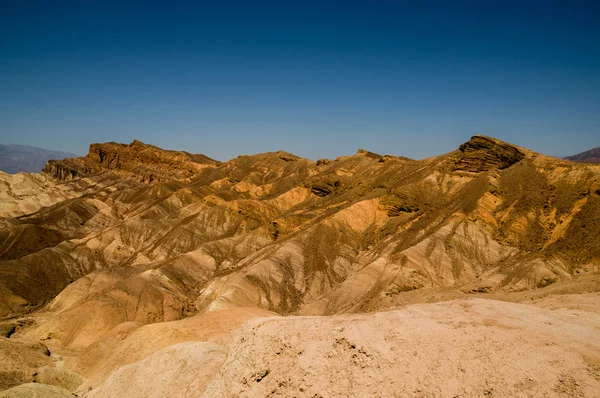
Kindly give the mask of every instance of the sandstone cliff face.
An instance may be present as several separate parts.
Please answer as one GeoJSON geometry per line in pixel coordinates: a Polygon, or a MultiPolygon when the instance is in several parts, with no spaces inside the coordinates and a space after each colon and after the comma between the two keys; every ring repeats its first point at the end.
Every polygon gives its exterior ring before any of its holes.
{"type": "Polygon", "coordinates": [[[461,170],[473,172],[480,172],[495,169],[504,169],[523,159],[526,155],[516,147],[492,138],[483,136],[474,136],[471,140],[459,146],[460,156],[456,163],[455,170],[461,170]]]}
{"type": "Polygon", "coordinates": [[[56,179],[60,181],[69,181],[77,177],[85,177],[86,174],[82,171],[76,169],[68,165],[68,159],[62,160],[49,160],[45,166],[42,170],[43,173],[47,174],[56,179]]]}
{"type": "Polygon", "coordinates": [[[220,163],[203,155],[194,155],[181,151],[172,151],[166,150],[134,140],[131,144],[127,145],[115,143],[92,144],[87,155],[82,158],[70,158],[59,161],[49,161],[43,171],[62,181],[67,181],[76,177],[83,177],[105,171],[121,172],[125,175],[133,175],[139,181],[147,183],[188,178],[194,175],[203,168],[216,165],[220,163]]]}

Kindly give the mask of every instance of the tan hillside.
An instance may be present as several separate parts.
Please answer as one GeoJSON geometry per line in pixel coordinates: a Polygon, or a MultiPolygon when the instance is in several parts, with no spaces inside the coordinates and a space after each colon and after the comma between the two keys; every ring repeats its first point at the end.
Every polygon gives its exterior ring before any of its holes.
{"type": "Polygon", "coordinates": [[[91,386],[90,396],[152,396],[260,396],[344,396],[353,391],[358,395],[394,396],[393,391],[406,391],[406,396],[477,396],[560,395],[561,382],[566,393],[587,396],[597,387],[598,343],[593,331],[600,323],[596,309],[600,300],[600,166],[552,158],[488,137],[476,136],[452,152],[420,161],[365,151],[331,160],[310,161],[283,151],[241,156],[221,164],[203,155],[164,150],[141,142],[93,144],[85,157],[49,162],[42,174],[0,175],[3,186],[0,252],[0,330],[22,344],[41,342],[63,358],[60,365],[82,377],[79,393],[91,386]],[[563,293],[578,311],[585,311],[586,321],[560,309],[538,308],[563,293]],[[166,373],[181,390],[166,391],[149,382],[166,373]],[[195,376],[184,364],[208,368],[187,390],[195,376]],[[518,362],[519,352],[537,352],[529,359],[518,362]],[[351,331],[333,337],[336,329],[351,331]],[[277,340],[286,349],[277,354],[277,340]],[[418,304],[458,299],[448,303],[418,304]],[[566,359],[555,364],[552,356],[566,359]]]}

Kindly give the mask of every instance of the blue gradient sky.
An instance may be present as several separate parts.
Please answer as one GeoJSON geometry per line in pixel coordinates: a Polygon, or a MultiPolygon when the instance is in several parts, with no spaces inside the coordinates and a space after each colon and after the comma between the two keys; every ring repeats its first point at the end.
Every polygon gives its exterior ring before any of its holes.
{"type": "Polygon", "coordinates": [[[557,1],[359,1],[342,2],[308,1],[178,2],[44,1],[0,0],[0,143],[24,144],[85,154],[91,142],[142,140],[165,148],[182,149],[225,160],[243,153],[255,153],[281,149],[313,159],[351,154],[359,148],[417,158],[428,157],[453,150],[475,133],[486,134],[551,155],[569,155],[600,145],[600,7],[597,2],[557,1]]]}

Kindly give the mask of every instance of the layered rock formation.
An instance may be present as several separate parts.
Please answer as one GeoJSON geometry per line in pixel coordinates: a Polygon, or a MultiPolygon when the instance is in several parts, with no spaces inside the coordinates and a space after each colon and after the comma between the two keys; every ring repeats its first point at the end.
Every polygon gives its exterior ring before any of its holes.
{"type": "Polygon", "coordinates": [[[208,165],[217,165],[218,162],[204,155],[192,154],[182,151],[176,151],[166,150],[135,140],[128,145],[120,144],[111,142],[102,144],[92,144],[88,154],[82,158],[69,158],[62,160],[51,160],[42,171],[62,181],[70,180],[77,177],[83,177],[108,170],[118,171],[122,173],[134,175],[138,180],[146,183],[189,178],[208,165]]]}
{"type": "MultiPolygon", "coordinates": [[[[172,170],[170,176],[186,177],[178,180],[137,185],[119,185],[124,189],[106,189],[66,201],[11,222],[3,233],[6,237],[0,267],[13,270],[4,280],[6,303],[23,303],[24,309],[44,303],[74,281],[78,294],[86,296],[90,277],[113,281],[92,293],[112,296],[111,289],[130,292],[119,300],[144,313],[127,315],[143,322],[175,319],[189,312],[253,305],[284,314],[297,312],[318,314],[377,309],[395,305],[404,292],[417,289],[453,287],[465,291],[517,291],[546,286],[598,267],[599,248],[593,243],[600,234],[598,222],[600,176],[596,166],[580,165],[545,157],[491,138],[477,136],[452,153],[420,161],[378,155],[362,150],[351,156],[320,164],[282,152],[240,157],[220,165],[192,163],[188,155],[161,150],[138,143],[93,145],[87,157],[64,161],[79,166],[88,181],[143,181],[154,170],[172,170]],[[149,297],[168,298],[170,311],[152,299],[139,301],[142,290],[149,297]],[[39,235],[34,241],[18,239],[26,233],[39,235]]],[[[78,177],[67,184],[82,183],[78,177]]]]}
{"type": "Polygon", "coordinates": [[[474,136],[471,140],[459,146],[460,156],[456,163],[455,170],[461,170],[473,172],[479,172],[497,169],[504,169],[518,162],[526,156],[521,150],[514,146],[489,137],[479,136],[474,136]]]}

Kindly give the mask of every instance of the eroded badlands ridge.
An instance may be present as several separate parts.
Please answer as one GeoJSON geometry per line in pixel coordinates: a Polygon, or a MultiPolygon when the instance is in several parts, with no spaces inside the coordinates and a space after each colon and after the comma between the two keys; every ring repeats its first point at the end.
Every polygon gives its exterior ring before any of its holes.
{"type": "MultiPolygon", "coordinates": [[[[29,343],[40,342],[64,354],[66,367],[85,379],[82,385],[96,387],[125,363],[161,361],[136,355],[117,356],[119,339],[145,332],[144,328],[188,322],[213,314],[239,311],[231,331],[252,317],[280,315],[325,315],[379,311],[408,304],[475,296],[515,301],[555,294],[599,291],[600,238],[600,166],[555,159],[488,137],[476,136],[453,152],[421,161],[360,150],[355,155],[314,162],[282,151],[235,158],[222,164],[205,156],[165,150],[135,141],[130,144],[93,144],[85,157],[49,162],[42,175],[3,176],[6,191],[0,243],[0,313],[6,334],[29,343]],[[90,358],[105,365],[89,368],[90,358]],[[246,312],[252,306],[263,315],[246,312]]],[[[209,342],[200,346],[181,346],[160,355],[191,356],[226,372],[228,339],[214,342],[200,333],[210,322],[179,339],[165,337],[161,347],[192,340],[209,342]]],[[[214,381],[206,391],[260,395],[264,392],[214,381]]],[[[31,381],[26,377],[7,383],[5,387],[31,381]]],[[[121,389],[116,372],[109,383],[121,389]]],[[[170,329],[175,336],[181,333],[179,326],[170,329]]],[[[332,390],[324,396],[344,393],[332,390]]],[[[308,396],[308,389],[297,395],[308,396]]]]}
{"type": "Polygon", "coordinates": [[[118,171],[125,175],[132,175],[143,182],[167,181],[191,177],[205,166],[218,164],[220,163],[203,155],[196,155],[181,151],[166,150],[134,140],[131,144],[127,145],[110,142],[102,144],[92,144],[88,154],[84,157],[49,161],[43,171],[61,180],[68,180],[78,177],[83,177],[99,173],[108,170],[118,171]]]}

